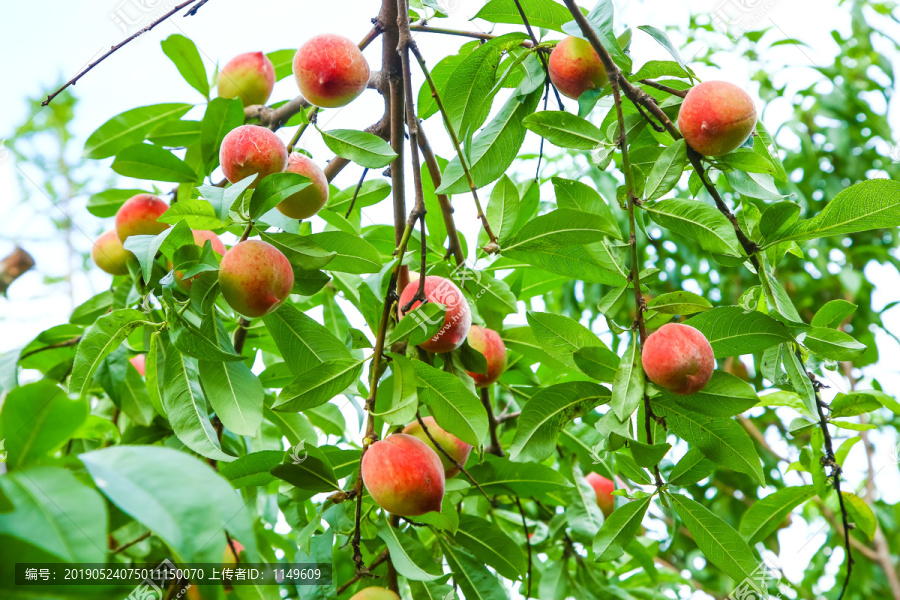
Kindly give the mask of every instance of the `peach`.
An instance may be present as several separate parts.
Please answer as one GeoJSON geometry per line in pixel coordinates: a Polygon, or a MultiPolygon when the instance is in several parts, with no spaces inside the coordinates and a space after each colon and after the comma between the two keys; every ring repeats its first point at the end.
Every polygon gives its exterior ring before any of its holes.
{"type": "MultiPolygon", "coordinates": [[[[206,241],[210,241],[211,245],[213,251],[223,257],[226,252],[226,248],[219,238],[214,232],[207,230],[192,230],[193,239],[197,246],[203,247],[206,241]]],[[[177,284],[184,292],[189,292],[193,282],[199,275],[192,277],[187,280],[183,280],[183,272],[179,270],[175,270],[174,275],[177,284]]]]}
{"type": "Polygon", "coordinates": [[[378,587],[369,587],[360,591],[351,597],[350,600],[401,600],[397,594],[387,589],[378,587]]]}
{"type": "Polygon", "coordinates": [[[399,433],[372,444],[363,455],[361,467],[362,478],[368,492],[380,507],[390,513],[406,517],[418,516],[434,511],[440,511],[444,494],[445,484],[444,468],[434,450],[413,435],[399,433]]]}
{"type": "Polygon", "coordinates": [[[127,275],[129,272],[127,265],[128,260],[133,258],[132,253],[126,250],[118,236],[116,231],[112,230],[101,235],[94,243],[91,249],[91,256],[96,265],[102,270],[111,275],[127,275]]]}
{"type": "Polygon", "coordinates": [[[231,545],[226,544],[226,547],[224,555],[223,563],[229,565],[233,565],[237,563],[237,557],[235,553],[239,556],[244,550],[243,545],[239,542],[232,539],[233,551],[231,545]]]}
{"type": "Polygon", "coordinates": [[[277,209],[287,217],[297,219],[306,219],[316,214],[327,202],[329,195],[329,184],[323,171],[307,156],[298,152],[292,152],[288,158],[287,172],[303,175],[311,180],[311,185],[290,196],[277,205],[277,209]]]}
{"type": "Polygon", "coordinates": [[[224,138],[221,145],[219,158],[222,169],[229,182],[235,183],[253,174],[258,175],[250,187],[256,187],[261,179],[268,175],[283,172],[287,164],[287,151],[284,144],[275,133],[267,128],[256,125],[242,125],[230,131],[224,138]]]}
{"type": "Polygon", "coordinates": [[[238,243],[226,252],[220,264],[219,283],[223,298],[238,313],[249,318],[260,317],[277,309],[289,295],[294,283],[294,276],[290,263],[284,254],[273,246],[265,242],[256,240],[248,240],[238,243]]]}
{"type": "Polygon", "coordinates": [[[141,376],[145,376],[146,366],[146,358],[145,354],[139,354],[129,359],[130,364],[131,363],[141,376]]]}
{"type": "MultiPolygon", "coordinates": [[[[418,346],[424,350],[435,353],[442,353],[451,351],[461,346],[467,335],[471,326],[472,316],[468,302],[459,288],[451,280],[437,276],[426,276],[424,288],[426,300],[444,305],[446,309],[443,327],[432,337],[418,346]]],[[[413,298],[418,289],[418,277],[405,287],[400,295],[399,304],[401,311],[413,298]]],[[[410,307],[409,311],[401,314],[401,318],[419,306],[421,302],[417,301],[410,307]]]]}
{"type": "Polygon", "coordinates": [[[757,121],[757,112],[752,99],[744,90],[733,84],[722,81],[709,81],[698,84],[689,90],[679,109],[678,125],[687,144],[697,152],[706,156],[716,156],[728,153],[741,146],[753,132],[757,121]]]}
{"type": "Polygon", "coordinates": [[[611,494],[615,488],[614,482],[595,472],[587,473],[585,478],[594,490],[596,497],[598,506],[607,518],[612,513],[615,507],[615,497],[611,494]]]}
{"type": "Polygon", "coordinates": [[[588,41],[570,35],[556,45],[549,57],[548,68],[551,81],[558,91],[569,98],[577,100],[586,91],[592,89],[600,89],[608,83],[608,77],[604,66],[596,52],[588,41]]]}
{"type": "Polygon", "coordinates": [[[270,59],[261,52],[248,52],[236,56],[225,65],[217,76],[218,96],[224,98],[239,98],[245,106],[265,104],[272,92],[275,82],[274,66],[270,59]]]}
{"type": "Polygon", "coordinates": [[[670,323],[663,326],[647,338],[642,351],[642,363],[645,374],[653,383],[678,395],[686,395],[698,392],[707,384],[711,377],[715,366],[713,351],[707,339],[699,330],[687,325],[676,323],[670,323]]]}
{"type": "Polygon", "coordinates": [[[487,363],[486,374],[467,372],[474,380],[477,388],[486,387],[497,381],[505,369],[507,359],[506,348],[500,336],[496,331],[476,325],[472,325],[468,334],[468,342],[471,347],[485,356],[487,363]]]}
{"type": "Polygon", "coordinates": [[[357,45],[345,37],[333,34],[323,34],[312,37],[300,47],[294,57],[292,65],[293,73],[301,93],[307,101],[316,106],[324,108],[332,108],[345,106],[361,94],[366,88],[370,74],[368,63],[357,45]]]}
{"type": "Polygon", "coordinates": [[[167,229],[170,225],[158,221],[158,219],[170,206],[154,194],[142,193],[134,196],[126,201],[118,210],[115,217],[116,231],[119,239],[123,242],[132,235],[156,235],[167,229]]]}
{"type": "Polygon", "coordinates": [[[436,453],[443,466],[445,478],[453,477],[461,471],[455,464],[458,463],[464,466],[472,449],[472,446],[460,440],[455,436],[442,429],[430,415],[422,418],[428,432],[427,434],[417,420],[412,422],[403,429],[403,433],[413,436],[425,443],[436,453]],[[430,439],[428,434],[432,436],[442,448],[448,452],[456,462],[452,462],[444,453],[440,451],[430,439]]]}

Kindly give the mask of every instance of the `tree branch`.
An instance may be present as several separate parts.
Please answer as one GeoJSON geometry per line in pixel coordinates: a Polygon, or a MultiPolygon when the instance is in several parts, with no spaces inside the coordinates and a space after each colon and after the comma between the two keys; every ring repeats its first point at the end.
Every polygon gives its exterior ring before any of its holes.
{"type": "Polygon", "coordinates": [[[490,399],[490,395],[487,387],[481,388],[480,397],[487,413],[488,419],[491,444],[485,451],[500,457],[506,456],[503,450],[498,435],[497,430],[499,423],[494,414],[490,399]]]}
{"type": "Polygon", "coordinates": [[[493,506],[494,502],[486,493],[477,481],[471,475],[466,469],[464,465],[455,459],[433,436],[424,422],[418,410],[417,409],[416,419],[428,438],[437,449],[462,472],[493,506]]]}
{"type": "Polygon", "coordinates": [[[35,266],[35,262],[31,255],[20,247],[16,247],[11,253],[0,261],[0,295],[5,295],[7,290],[14,281],[35,266]]]}
{"type": "MultiPolygon", "coordinates": [[[[436,194],[441,210],[448,238],[449,248],[449,253],[453,255],[458,266],[466,261],[453,216],[453,210],[449,197],[445,194],[436,194]]],[[[422,128],[419,123],[418,136],[418,144],[435,189],[439,188],[442,179],[439,165],[422,128]]]]}

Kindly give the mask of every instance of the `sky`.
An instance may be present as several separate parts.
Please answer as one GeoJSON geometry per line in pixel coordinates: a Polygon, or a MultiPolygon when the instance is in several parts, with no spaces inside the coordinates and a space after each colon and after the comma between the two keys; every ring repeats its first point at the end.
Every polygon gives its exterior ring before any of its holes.
{"type": "MultiPolygon", "coordinates": [[[[186,84],[161,49],[158,42],[177,32],[196,42],[209,73],[241,52],[296,48],[313,35],[333,31],[359,41],[369,30],[379,4],[374,0],[333,0],[325,3],[302,0],[211,0],[192,18],[178,15],[123,48],[83,78],[72,90],[81,99],[72,129],[79,150],[91,132],[111,116],[134,107],[165,102],[203,103],[203,98],[186,84]]],[[[0,25],[0,50],[5,78],[4,94],[0,94],[0,140],[14,137],[15,126],[29,119],[27,99],[39,97],[76,73],[110,47],[172,7],[172,0],[58,0],[49,2],[7,2],[0,25]]],[[[15,179],[17,166],[0,147],[0,257],[9,253],[15,242],[22,245],[37,259],[38,267],[11,286],[8,299],[0,297],[0,352],[24,345],[40,330],[66,321],[71,308],[108,286],[110,276],[67,262],[65,246],[52,225],[60,210],[36,189],[23,198],[15,179]],[[63,276],[74,270],[71,294],[64,284],[47,288],[45,278],[63,276]]],[[[819,79],[811,66],[830,63],[836,49],[829,30],[850,27],[836,0],[772,0],[756,2],[757,8],[747,25],[772,28],[771,36],[802,39],[808,47],[779,46],[779,59],[789,66],[775,76],[788,84],[788,90],[804,87],[819,79]]],[[[617,1],[617,25],[687,26],[689,13],[733,18],[738,0],[648,0],[641,2],[617,1]]],[[[363,128],[380,118],[382,104],[376,92],[370,90],[345,109],[327,111],[319,123],[322,128],[363,128]]],[[[781,540],[787,576],[795,578],[819,543],[804,543],[817,532],[796,521],[781,540]]],[[[892,267],[869,266],[866,276],[879,284],[873,300],[877,309],[900,299],[900,278],[892,267]]],[[[701,78],[725,79],[753,91],[755,87],[739,59],[720,55],[721,70],[699,65],[694,68],[701,78]]],[[[452,16],[442,27],[487,31],[491,24],[468,20],[484,3],[480,0],[444,0],[452,16]]],[[[112,226],[110,220],[103,221],[77,209],[72,244],[86,252],[95,236],[112,226]]],[[[418,33],[415,38],[430,65],[459,45],[460,39],[418,33]]],[[[900,490],[900,478],[890,452],[897,440],[882,439],[884,466],[877,480],[881,490],[900,490]]],[[[647,35],[637,32],[631,45],[635,65],[668,57],[647,35]]],[[[471,202],[461,196],[455,200],[456,222],[469,239],[475,239],[478,225],[471,202]]],[[[884,361],[868,370],[896,393],[900,391],[900,372],[884,361]]],[[[437,153],[448,158],[453,152],[434,117],[424,124],[437,153]]],[[[90,193],[107,189],[109,159],[90,165],[90,193]]],[[[788,100],[776,100],[761,113],[771,132],[790,110],[788,100]]],[[[303,147],[322,163],[332,156],[316,136],[304,135],[303,147]]],[[[298,93],[292,77],[278,82],[271,100],[289,99],[298,93]]],[[[390,223],[390,209],[386,206],[366,209],[363,222],[390,223]]],[[[877,337],[882,357],[898,355],[900,345],[884,334],[877,337]]],[[[341,188],[355,184],[360,172],[350,167],[333,182],[341,188]]],[[[900,334],[900,307],[884,313],[889,328],[900,334]]],[[[854,449],[847,471],[861,473],[865,455],[854,449]]],[[[371,66],[380,62],[380,42],[365,51],[371,66]]],[[[686,59],[697,52],[698,46],[682,47],[676,34],[673,39],[686,59]]],[[[900,128],[900,108],[893,106],[890,115],[894,129],[900,128]]],[[[529,136],[525,150],[537,150],[536,136],[529,136]]],[[[124,187],[145,187],[147,183],[123,181],[124,187]]],[[[278,134],[287,142],[293,130],[282,130],[278,134]]],[[[203,114],[199,107],[188,117],[203,114]]]]}

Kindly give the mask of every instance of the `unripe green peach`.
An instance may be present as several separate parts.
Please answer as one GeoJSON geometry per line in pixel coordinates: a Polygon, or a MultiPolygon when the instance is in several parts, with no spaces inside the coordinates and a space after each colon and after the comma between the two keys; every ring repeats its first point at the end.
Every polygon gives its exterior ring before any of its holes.
{"type": "Polygon", "coordinates": [[[444,470],[440,460],[433,449],[417,438],[400,432],[371,445],[363,456],[361,470],[363,481],[370,495],[381,508],[395,515],[409,517],[422,515],[434,511],[440,512],[444,494],[445,482],[444,470]]]}
{"type": "MultiPolygon", "coordinates": [[[[451,280],[436,276],[426,276],[424,288],[425,295],[428,301],[444,305],[446,310],[443,327],[432,337],[418,346],[424,350],[435,353],[442,353],[451,351],[461,346],[467,335],[471,326],[472,315],[468,302],[459,288],[451,280]]],[[[414,297],[418,289],[418,277],[410,282],[402,292],[400,297],[399,304],[401,311],[414,297]]],[[[408,311],[403,313],[401,318],[419,306],[420,302],[416,301],[408,311]]]]}
{"type": "Polygon", "coordinates": [[[310,39],[299,48],[293,59],[293,73],[301,93],[307,101],[316,106],[324,108],[333,108],[347,105],[365,90],[370,76],[370,70],[365,58],[357,45],[345,37],[333,34],[321,34],[310,39]]]}
{"type": "Polygon", "coordinates": [[[709,81],[698,84],[688,91],[679,110],[678,126],[687,144],[697,152],[706,156],[716,156],[728,153],[741,146],[753,132],[757,121],[757,112],[752,99],[744,90],[733,84],[722,81],[709,81]]]}
{"type": "Polygon", "coordinates": [[[307,156],[298,152],[292,152],[288,158],[287,172],[299,174],[310,179],[311,184],[302,190],[290,196],[277,205],[277,209],[287,217],[297,219],[306,219],[316,214],[327,202],[329,195],[329,187],[327,179],[323,171],[307,156]]]}
{"type": "Polygon", "coordinates": [[[642,363],[645,374],[653,383],[676,394],[683,395],[693,394],[703,389],[712,376],[715,364],[713,351],[707,339],[699,330],[687,325],[676,323],[670,323],[663,326],[647,338],[642,350],[642,363]]]}
{"type": "Polygon", "coordinates": [[[157,235],[171,226],[156,220],[169,208],[168,204],[155,195],[142,193],[134,196],[125,202],[117,211],[115,219],[117,236],[123,242],[132,235],[157,235]]]}
{"type": "Polygon", "coordinates": [[[274,66],[269,58],[261,52],[248,52],[236,56],[225,65],[217,76],[218,96],[224,98],[240,98],[244,106],[265,104],[272,92],[275,82],[274,66]]]}
{"type": "Polygon", "coordinates": [[[615,506],[615,498],[612,493],[615,488],[614,482],[596,472],[592,472],[587,474],[585,478],[592,487],[596,495],[597,505],[607,518],[613,511],[615,506]]]}
{"type": "MultiPolygon", "coordinates": [[[[203,247],[206,241],[210,241],[211,245],[213,251],[223,257],[226,252],[226,248],[219,238],[214,232],[207,230],[192,230],[194,241],[197,246],[203,247]]],[[[199,275],[192,277],[187,280],[183,280],[183,272],[179,270],[174,270],[174,277],[178,286],[186,292],[190,291],[193,282],[199,275]]]]}
{"type": "Polygon", "coordinates": [[[220,149],[220,163],[226,178],[230,183],[235,183],[253,174],[257,175],[250,187],[256,187],[261,179],[271,174],[283,172],[287,163],[287,149],[277,135],[267,128],[255,125],[242,125],[232,130],[224,137],[220,149]]]}
{"type": "Polygon", "coordinates": [[[474,380],[477,388],[486,387],[497,381],[506,368],[507,356],[505,345],[500,336],[496,331],[476,325],[472,325],[468,334],[468,342],[471,347],[485,356],[487,364],[486,374],[467,372],[474,380]]]}
{"type": "Polygon", "coordinates": [[[455,463],[459,463],[464,466],[473,447],[452,434],[442,429],[431,416],[427,416],[422,419],[429,432],[424,430],[418,420],[412,422],[404,428],[403,433],[413,436],[422,441],[432,449],[441,461],[446,478],[452,477],[461,472],[455,463]],[[448,452],[456,462],[453,462],[435,446],[428,434],[432,436],[442,448],[448,452]]]}
{"type": "Polygon", "coordinates": [[[586,91],[592,89],[600,89],[608,83],[608,77],[604,66],[596,52],[589,42],[577,37],[569,36],[557,44],[549,56],[548,68],[551,81],[560,93],[572,99],[577,99],[586,91]]]}
{"type": "Polygon", "coordinates": [[[350,598],[350,600],[401,600],[397,594],[387,589],[379,587],[370,587],[362,590],[350,598]]]}
{"type": "Polygon", "coordinates": [[[94,243],[91,249],[91,256],[96,265],[102,270],[112,275],[125,275],[129,273],[127,262],[133,258],[132,253],[126,250],[118,236],[116,231],[108,231],[100,236],[94,243]]]}
{"type": "Polygon", "coordinates": [[[277,309],[289,295],[294,283],[294,276],[290,263],[283,253],[273,246],[265,242],[256,240],[249,240],[238,243],[226,252],[220,264],[219,279],[220,289],[225,300],[237,313],[249,318],[260,317],[277,309]]]}
{"type": "Polygon", "coordinates": [[[129,359],[130,364],[131,363],[141,376],[145,376],[146,366],[146,358],[145,354],[139,354],[129,359]]]}

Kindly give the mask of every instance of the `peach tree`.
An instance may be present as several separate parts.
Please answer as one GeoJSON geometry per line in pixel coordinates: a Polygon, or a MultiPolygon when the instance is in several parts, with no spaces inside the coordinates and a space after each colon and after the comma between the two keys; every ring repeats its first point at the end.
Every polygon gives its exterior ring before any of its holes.
{"type": "MultiPolygon", "coordinates": [[[[784,128],[801,142],[793,149],[779,148],[760,117],[767,101],[783,95],[757,51],[763,34],[749,33],[741,62],[760,84],[761,99],[726,81],[700,81],[664,31],[616,24],[611,0],[581,9],[571,0],[488,0],[476,15],[503,35],[442,28],[447,6],[433,0],[384,0],[362,41],[325,33],[294,47],[221,58],[226,66],[210,74],[194,42],[179,34],[162,41],[163,52],[202,98],[133,108],[102,123],[85,142],[84,155],[144,185],[98,191],[86,207],[108,230],[94,241],[91,262],[111,276],[110,288],[78,305],[70,319],[0,358],[0,431],[5,459],[0,484],[0,587],[9,598],[127,597],[134,585],[17,586],[14,563],[316,563],[328,574],[321,585],[223,585],[187,578],[169,582],[161,597],[418,599],[759,597],[900,598],[897,564],[899,510],[876,493],[872,437],[896,428],[900,403],[861,369],[878,361],[873,328],[883,328],[862,269],[871,261],[895,265],[900,199],[897,168],[882,155],[887,121],[858,96],[802,90],[784,128]],[[779,551],[778,530],[800,520],[826,525],[815,556],[790,579],[768,560],[779,551]],[[331,109],[381,101],[384,115],[365,130],[321,128],[318,117],[331,109]],[[868,462],[862,485],[850,485],[843,466],[859,440],[868,462]],[[444,56],[425,56],[412,34],[457,40],[456,51],[444,56]],[[636,38],[659,45],[659,58],[636,66],[629,50],[636,38]],[[326,162],[302,149],[309,136],[319,136],[332,154],[326,162]],[[294,77],[300,95],[273,99],[274,84],[294,77]],[[473,205],[478,225],[459,223],[453,206],[473,205]],[[390,223],[364,224],[365,211],[394,216],[390,223]],[[437,156],[430,141],[441,137],[453,152],[437,156]],[[522,147],[539,139],[537,157],[522,147]]],[[[874,68],[893,82],[890,66],[871,43],[878,34],[855,5],[847,54],[819,71],[834,81],[856,81],[886,103],[890,95],[867,75],[874,68]]],[[[694,60],[711,63],[721,38],[706,22],[692,21],[690,37],[706,32],[715,44],[694,60]]],[[[180,3],[147,30],[182,10],[203,19],[206,0],[180,3]]]]}

